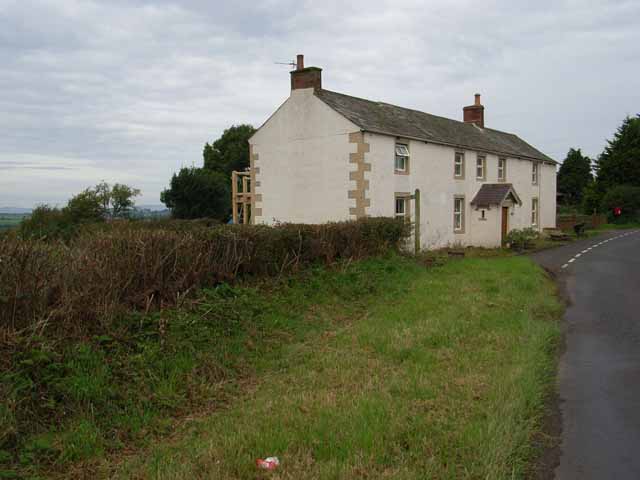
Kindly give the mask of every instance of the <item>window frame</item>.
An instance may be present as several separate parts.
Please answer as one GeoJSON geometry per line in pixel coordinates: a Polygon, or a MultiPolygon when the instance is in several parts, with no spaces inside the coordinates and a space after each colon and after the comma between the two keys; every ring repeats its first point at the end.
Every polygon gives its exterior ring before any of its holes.
{"type": "Polygon", "coordinates": [[[456,150],[454,154],[454,171],[453,173],[454,179],[465,179],[465,156],[464,152],[456,150]],[[460,174],[457,174],[456,170],[459,164],[460,166],[460,174]],[[460,159],[460,163],[458,163],[458,159],[460,159]]]}
{"type": "Polygon", "coordinates": [[[499,157],[498,160],[498,169],[497,176],[498,182],[505,182],[506,180],[507,161],[506,157],[499,157]]]}
{"type": "Polygon", "coordinates": [[[532,171],[531,173],[532,177],[532,185],[538,185],[539,179],[539,166],[538,162],[533,161],[535,162],[532,162],[532,171]]]}
{"type": "Polygon", "coordinates": [[[410,209],[410,194],[403,192],[396,192],[394,195],[394,218],[403,218],[406,222],[410,221],[411,214],[410,209]],[[402,213],[398,213],[398,209],[399,201],[402,201],[403,209],[404,210],[402,213]]]}
{"type": "Polygon", "coordinates": [[[476,158],[475,171],[476,180],[482,181],[486,180],[486,154],[478,154],[476,158]],[[482,176],[478,176],[478,170],[481,166],[482,170],[482,176]]]}
{"type": "Polygon", "coordinates": [[[465,199],[464,195],[455,195],[453,205],[453,230],[455,234],[461,234],[465,233],[465,207],[465,199]],[[460,223],[459,228],[457,225],[457,217],[459,217],[460,223]],[[460,209],[458,212],[456,209],[459,203],[460,209]]]}
{"type": "Polygon", "coordinates": [[[538,227],[539,225],[539,198],[537,197],[532,197],[531,208],[531,226],[534,227],[538,227]]]}
{"type": "Polygon", "coordinates": [[[394,147],[394,173],[402,175],[408,175],[410,171],[410,155],[409,144],[398,141],[396,141],[394,147]],[[404,162],[404,168],[398,168],[398,158],[402,158],[404,162]],[[406,154],[401,154],[398,152],[399,146],[401,150],[403,147],[406,151],[406,154]]]}

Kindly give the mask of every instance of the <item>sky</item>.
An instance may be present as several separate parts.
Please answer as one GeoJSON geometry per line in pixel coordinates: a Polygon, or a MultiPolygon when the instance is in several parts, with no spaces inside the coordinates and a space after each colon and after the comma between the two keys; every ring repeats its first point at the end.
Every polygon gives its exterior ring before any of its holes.
{"type": "Polygon", "coordinates": [[[486,126],[515,133],[560,162],[572,146],[596,158],[625,116],[640,113],[640,4],[637,0],[585,1],[529,1],[327,0],[319,1],[287,0],[244,1],[178,0],[0,0],[0,206],[31,207],[39,203],[62,204],[72,195],[103,180],[128,184],[143,190],[139,204],[159,204],[159,194],[168,184],[172,174],[183,166],[202,165],[202,146],[217,139],[228,126],[245,122],[259,127],[289,95],[289,67],[274,62],[291,62],[299,52],[305,54],[305,65],[322,67],[324,88],[461,120],[463,106],[473,103],[473,93],[482,93],[486,126]]]}

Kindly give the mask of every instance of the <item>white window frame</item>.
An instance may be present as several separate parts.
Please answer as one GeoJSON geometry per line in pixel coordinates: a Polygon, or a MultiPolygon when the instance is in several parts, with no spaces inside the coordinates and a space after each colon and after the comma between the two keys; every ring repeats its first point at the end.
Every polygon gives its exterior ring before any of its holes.
{"type": "Polygon", "coordinates": [[[459,179],[464,179],[465,175],[464,174],[465,161],[465,157],[463,152],[456,151],[454,155],[454,178],[459,179]],[[457,172],[458,166],[460,170],[460,173],[457,172]]]}
{"type": "Polygon", "coordinates": [[[454,233],[464,233],[465,229],[465,224],[464,226],[465,218],[464,212],[465,206],[465,200],[463,196],[454,196],[453,215],[453,227],[454,233]]]}
{"type": "Polygon", "coordinates": [[[408,197],[399,195],[396,195],[395,198],[394,214],[396,218],[406,219],[408,215],[408,197]],[[402,205],[402,211],[398,211],[398,205],[402,205]]]}
{"type": "Polygon", "coordinates": [[[538,182],[539,170],[539,166],[537,162],[532,162],[532,184],[537,186],[538,182]]]}
{"type": "Polygon", "coordinates": [[[531,224],[533,227],[537,227],[539,222],[539,200],[536,196],[532,198],[531,209],[531,224]]]}
{"type": "Polygon", "coordinates": [[[409,169],[409,161],[410,155],[409,150],[407,145],[402,143],[396,143],[395,146],[394,167],[394,171],[398,173],[408,173],[409,169]],[[401,160],[402,164],[399,163],[401,160]]]}
{"type": "Polygon", "coordinates": [[[482,155],[478,155],[476,159],[476,179],[479,180],[485,180],[486,178],[486,156],[482,155]],[[482,176],[478,175],[479,170],[480,168],[482,172],[482,176]]]}
{"type": "Polygon", "coordinates": [[[506,158],[502,157],[498,157],[498,181],[506,181],[506,166],[507,162],[506,158]]]}

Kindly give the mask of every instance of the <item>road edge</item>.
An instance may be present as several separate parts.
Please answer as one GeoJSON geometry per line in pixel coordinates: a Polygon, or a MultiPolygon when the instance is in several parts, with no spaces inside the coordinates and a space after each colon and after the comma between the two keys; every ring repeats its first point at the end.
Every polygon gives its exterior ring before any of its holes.
{"type": "Polygon", "coordinates": [[[558,390],[558,378],[561,358],[566,350],[566,325],[564,317],[564,313],[570,304],[565,278],[552,270],[543,266],[536,262],[545,273],[548,278],[556,285],[556,295],[561,302],[564,308],[562,316],[558,319],[561,331],[558,343],[553,347],[554,367],[551,373],[552,380],[545,395],[544,412],[541,418],[541,429],[534,434],[532,439],[533,455],[530,462],[530,469],[525,478],[529,480],[553,480],[555,476],[555,471],[560,463],[563,423],[561,401],[558,390]]]}

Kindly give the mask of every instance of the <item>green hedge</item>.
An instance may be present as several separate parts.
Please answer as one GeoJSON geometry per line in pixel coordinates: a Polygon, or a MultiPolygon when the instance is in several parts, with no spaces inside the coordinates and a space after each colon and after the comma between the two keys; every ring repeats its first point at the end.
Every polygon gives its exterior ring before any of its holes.
{"type": "Polygon", "coordinates": [[[390,249],[395,249],[409,233],[409,226],[402,221],[388,218],[368,218],[363,220],[316,225],[284,224],[273,227],[243,225],[207,227],[197,223],[187,228],[183,222],[176,228],[144,228],[144,224],[123,222],[86,232],[67,243],[55,243],[9,236],[0,239],[0,333],[33,327],[61,330],[72,335],[103,332],[115,316],[131,310],[148,311],[178,304],[197,289],[252,276],[274,276],[296,271],[314,264],[329,264],[340,259],[357,259],[380,254],[390,249]]]}

